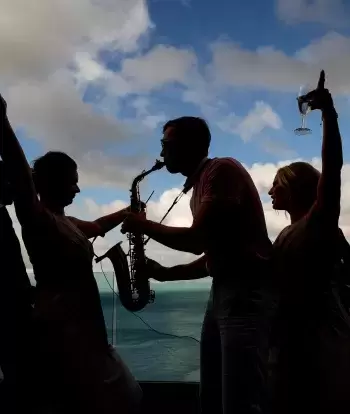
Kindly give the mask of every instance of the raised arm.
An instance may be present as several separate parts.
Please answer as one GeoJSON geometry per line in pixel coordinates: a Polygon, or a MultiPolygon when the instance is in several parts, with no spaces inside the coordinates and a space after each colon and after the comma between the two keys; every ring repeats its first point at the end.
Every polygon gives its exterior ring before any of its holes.
{"type": "Polygon", "coordinates": [[[343,159],[342,142],[338,124],[338,116],[334,107],[331,95],[327,89],[322,88],[318,91],[316,90],[315,98],[312,100],[313,104],[312,109],[320,109],[322,113],[323,125],[322,162],[322,170],[319,182],[317,196],[317,200],[310,213],[320,218],[325,224],[338,227],[338,223],[340,212],[341,184],[341,172],[343,164],[343,159]]]}
{"type": "Polygon", "coordinates": [[[22,224],[33,216],[38,210],[39,204],[32,177],[31,169],[28,163],[21,146],[11,126],[7,116],[7,109],[5,101],[0,94],[0,116],[1,120],[0,145],[0,154],[6,166],[6,167],[14,194],[16,212],[19,222],[22,224]]]}
{"type": "Polygon", "coordinates": [[[111,214],[101,217],[94,221],[85,221],[78,219],[74,217],[68,217],[78,228],[82,232],[84,233],[87,238],[91,238],[101,236],[102,238],[105,234],[119,225],[120,225],[127,215],[128,209],[126,208],[111,214]]]}

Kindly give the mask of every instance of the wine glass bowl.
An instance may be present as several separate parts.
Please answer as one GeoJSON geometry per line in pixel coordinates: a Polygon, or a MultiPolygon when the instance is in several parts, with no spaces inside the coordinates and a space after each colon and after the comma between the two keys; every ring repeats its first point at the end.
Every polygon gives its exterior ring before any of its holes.
{"type": "Polygon", "coordinates": [[[294,131],[296,135],[307,135],[312,133],[311,129],[307,128],[306,125],[306,117],[307,115],[311,110],[309,103],[305,98],[305,97],[308,93],[312,91],[312,88],[308,85],[302,85],[300,88],[297,100],[298,101],[298,105],[299,111],[301,115],[302,123],[301,127],[295,129],[294,131]]]}

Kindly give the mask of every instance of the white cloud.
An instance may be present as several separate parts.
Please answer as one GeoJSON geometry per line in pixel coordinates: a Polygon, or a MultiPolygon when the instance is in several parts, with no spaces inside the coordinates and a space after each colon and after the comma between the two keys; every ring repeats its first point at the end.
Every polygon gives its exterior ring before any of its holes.
{"type": "MultiPolygon", "coordinates": [[[[91,82],[110,74],[95,58],[102,49],[117,53],[137,53],[140,40],[153,26],[150,20],[146,0],[77,0],[73,2],[65,0],[38,0],[33,8],[32,3],[19,0],[6,0],[1,4],[0,29],[0,45],[2,52],[0,67],[1,90],[8,102],[9,114],[14,127],[20,127],[32,138],[39,142],[45,150],[63,150],[73,156],[81,166],[82,180],[85,184],[105,183],[110,184],[113,176],[113,185],[123,184],[124,179],[129,180],[130,176],[125,168],[133,165],[138,156],[137,151],[130,159],[103,155],[103,151],[112,147],[116,148],[122,142],[137,134],[137,127],[118,120],[115,113],[94,107],[83,100],[84,90],[87,81],[91,82]],[[97,160],[91,158],[97,154],[97,160]]],[[[151,113],[145,121],[148,125],[155,125],[157,120],[151,113]]]]}
{"type": "Polygon", "coordinates": [[[71,77],[67,74],[56,73],[45,82],[20,83],[8,89],[7,96],[9,117],[14,126],[24,128],[28,136],[33,138],[42,145],[43,150],[58,150],[65,151],[78,162],[83,185],[123,185],[129,181],[136,171],[133,167],[136,161],[143,161],[136,151],[131,157],[109,155],[105,151],[126,141],[131,142],[132,135],[136,134],[136,129],[129,124],[120,121],[110,114],[98,113],[92,105],[82,101],[78,92],[73,85],[71,77]]]}
{"type": "Polygon", "coordinates": [[[281,137],[275,138],[267,137],[263,137],[260,141],[260,145],[261,147],[265,152],[273,155],[279,159],[282,158],[294,158],[297,156],[297,152],[289,147],[287,143],[281,137]]]}
{"type": "Polygon", "coordinates": [[[183,48],[179,49],[169,45],[159,44],[146,52],[132,57],[127,57],[121,61],[121,67],[119,71],[112,71],[97,60],[96,56],[88,52],[83,52],[76,55],[75,60],[75,78],[81,88],[92,83],[96,84],[103,88],[106,94],[121,97],[131,94],[149,93],[150,91],[161,89],[164,85],[177,83],[184,85],[189,83],[196,74],[197,60],[196,54],[190,49],[183,48]]]}
{"type": "Polygon", "coordinates": [[[0,28],[0,46],[2,53],[2,58],[0,64],[0,71],[2,79],[15,82],[19,79],[31,79],[41,80],[57,70],[65,67],[70,63],[78,51],[96,51],[101,48],[108,48],[112,50],[131,51],[135,49],[141,36],[145,34],[152,26],[149,16],[146,0],[77,0],[73,2],[66,0],[37,0],[34,7],[32,2],[20,0],[2,0],[1,5],[0,28]]]}
{"type": "MultiPolygon", "coordinates": [[[[232,113],[225,120],[222,115],[227,109],[221,95],[221,87],[240,86],[297,93],[301,82],[316,81],[318,68],[324,67],[328,73],[330,89],[336,92],[349,93],[350,39],[333,32],[289,56],[271,47],[262,47],[254,51],[244,49],[235,44],[219,43],[212,45],[213,61],[209,67],[200,68],[195,52],[189,48],[177,48],[167,45],[156,45],[144,53],[139,42],[153,27],[145,0],[78,0],[74,2],[53,0],[40,0],[35,9],[25,2],[18,0],[5,0],[0,19],[0,45],[3,51],[0,67],[0,79],[9,103],[9,112],[15,126],[19,126],[45,148],[65,150],[74,156],[82,167],[82,179],[85,184],[113,183],[113,177],[130,177],[133,172],[121,172],[125,166],[135,164],[134,158],[128,162],[117,157],[108,157],[102,153],[112,147],[116,154],[122,141],[158,127],[168,117],[164,111],[154,110],[149,104],[150,97],[145,95],[168,84],[179,84],[183,86],[183,100],[198,105],[205,116],[225,130],[237,133],[246,141],[267,128],[279,129],[281,125],[280,119],[266,103],[259,103],[243,120],[232,113]],[[135,122],[127,124],[117,119],[120,99],[135,94],[137,104],[135,122]],[[106,49],[116,55],[120,61],[120,71],[112,72],[99,58],[99,52],[106,49]],[[99,86],[98,104],[93,107],[82,100],[89,85],[99,86]],[[91,161],[94,154],[99,154],[96,162],[91,161]],[[139,106],[143,99],[148,102],[146,106],[139,106]]],[[[122,184],[124,179],[116,179],[114,185],[122,184]]],[[[269,150],[277,151],[270,143],[269,150]]]]}
{"type": "Polygon", "coordinates": [[[281,119],[277,113],[266,103],[262,101],[258,101],[245,117],[242,118],[232,113],[225,118],[218,121],[218,125],[223,131],[239,135],[245,142],[250,141],[254,136],[258,135],[266,129],[270,128],[276,130],[281,129],[283,124],[281,119]]]}
{"type": "Polygon", "coordinates": [[[329,25],[335,27],[346,25],[349,23],[350,13],[350,9],[344,0],[292,0],[294,1],[286,0],[276,0],[276,6],[277,16],[282,20],[288,23],[292,24],[309,22],[329,25]]]}
{"type": "Polygon", "coordinates": [[[28,135],[34,137],[46,148],[55,149],[59,148],[65,151],[69,151],[74,154],[97,149],[101,149],[105,145],[114,141],[126,139],[130,133],[125,126],[114,117],[97,113],[93,106],[82,101],[78,92],[75,88],[71,78],[68,74],[57,73],[44,82],[20,83],[10,88],[7,94],[9,115],[16,126],[25,127],[28,135]]]}
{"type": "Polygon", "coordinates": [[[148,129],[153,130],[157,128],[160,124],[165,122],[167,118],[164,112],[156,113],[151,114],[150,105],[150,101],[148,97],[143,96],[139,96],[131,103],[136,112],[136,117],[141,120],[142,124],[148,129]]]}
{"type": "Polygon", "coordinates": [[[139,91],[155,89],[169,82],[174,82],[185,83],[190,72],[197,64],[196,56],[192,51],[185,49],[178,49],[172,46],[158,45],[145,55],[138,58],[124,59],[122,66],[121,73],[124,78],[133,84],[135,89],[139,91]]]}
{"type": "Polygon", "coordinates": [[[212,44],[213,59],[208,69],[211,79],[220,87],[232,86],[281,92],[291,92],[297,94],[301,84],[309,83],[316,86],[320,69],[325,69],[327,77],[327,85],[332,92],[346,95],[350,93],[350,79],[348,75],[350,71],[350,38],[334,32],[330,32],[324,36],[315,40],[303,48],[290,55],[271,46],[260,47],[255,50],[244,49],[239,44],[227,42],[219,42],[212,44]]]}

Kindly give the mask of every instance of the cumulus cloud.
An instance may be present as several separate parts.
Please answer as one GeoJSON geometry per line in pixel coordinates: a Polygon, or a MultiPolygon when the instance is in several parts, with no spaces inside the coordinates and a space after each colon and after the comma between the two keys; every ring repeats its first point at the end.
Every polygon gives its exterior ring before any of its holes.
{"type": "MultiPolygon", "coordinates": [[[[93,156],[104,152],[137,134],[136,128],[121,121],[113,114],[84,101],[85,90],[82,86],[82,79],[87,79],[91,82],[105,73],[105,68],[92,60],[102,50],[124,54],[135,53],[139,48],[140,41],[153,26],[149,16],[146,0],[101,0],[97,2],[93,0],[78,0],[73,2],[53,0],[40,0],[34,5],[20,0],[6,1],[2,3],[2,11],[0,19],[0,45],[2,52],[0,67],[1,90],[8,102],[9,114],[14,127],[19,128],[42,146],[43,150],[63,150],[73,156],[81,167],[83,182],[93,184],[110,183],[114,175],[114,185],[122,185],[135,172],[131,169],[130,174],[124,169],[134,164],[135,158],[140,157],[136,152],[130,159],[113,156],[97,156],[97,160],[92,160],[93,156]],[[103,158],[104,166],[100,162],[103,158]]],[[[145,122],[149,125],[155,125],[156,121],[151,115],[145,122]]]]}
{"type": "Polygon", "coordinates": [[[133,83],[135,88],[140,91],[145,90],[150,90],[161,86],[166,83],[173,82],[185,83],[189,72],[196,64],[196,56],[192,51],[185,49],[179,49],[169,46],[159,45],[154,48],[148,53],[140,58],[126,59],[123,61],[121,73],[123,77],[133,83]]]}
{"type": "Polygon", "coordinates": [[[150,107],[150,101],[147,97],[143,96],[138,96],[132,103],[132,107],[135,109],[137,118],[141,120],[142,124],[149,129],[152,130],[158,127],[160,123],[165,123],[167,118],[164,112],[152,113],[150,107]]]}
{"type": "Polygon", "coordinates": [[[76,52],[83,50],[95,52],[102,48],[108,48],[113,50],[132,51],[137,47],[140,37],[146,33],[152,26],[148,12],[146,0],[77,0],[73,2],[66,0],[37,0],[34,7],[31,2],[19,0],[3,0],[1,4],[0,31],[0,46],[2,53],[0,68],[1,77],[9,82],[16,82],[20,78],[40,80],[45,78],[58,69],[66,67],[71,62],[76,52]]]}
{"type": "Polygon", "coordinates": [[[350,70],[350,38],[335,32],[330,32],[324,36],[313,41],[303,48],[290,55],[269,45],[252,50],[243,48],[239,44],[230,42],[217,42],[211,45],[213,58],[208,70],[216,85],[252,88],[280,92],[288,92],[297,93],[301,83],[310,83],[316,86],[319,70],[324,69],[328,77],[327,84],[332,92],[346,95],[350,93],[350,80],[348,74],[350,70]]]}
{"type": "Polygon", "coordinates": [[[315,0],[311,1],[307,0],[295,0],[291,1],[287,0],[276,0],[276,8],[277,16],[286,23],[292,24],[309,22],[316,23],[320,23],[334,27],[346,25],[349,23],[350,13],[350,9],[344,0],[315,0]]]}
{"type": "Polygon", "coordinates": [[[281,119],[277,113],[266,103],[262,101],[258,101],[245,117],[239,117],[233,113],[229,114],[226,118],[218,121],[218,125],[223,131],[239,135],[243,141],[247,142],[260,133],[269,128],[276,130],[281,129],[283,124],[281,119]]]}
{"type": "MultiPolygon", "coordinates": [[[[74,2],[53,0],[40,0],[35,9],[25,2],[18,0],[5,0],[0,19],[0,45],[3,51],[0,66],[1,85],[9,104],[9,111],[15,127],[19,127],[45,149],[61,149],[73,155],[82,166],[82,179],[85,184],[123,185],[132,175],[133,171],[125,172],[141,155],[136,152],[127,160],[102,154],[112,148],[116,154],[121,144],[132,137],[152,131],[167,119],[165,111],[153,110],[148,94],[169,84],[180,85],[184,101],[194,103],[212,123],[220,126],[224,131],[238,134],[246,141],[268,128],[281,129],[281,120],[267,103],[260,102],[242,119],[233,113],[223,118],[226,109],[225,102],[220,97],[221,88],[227,85],[297,93],[301,82],[315,81],[317,71],[323,67],[329,76],[329,86],[334,92],[349,93],[350,38],[332,32],[290,55],[269,46],[250,51],[237,44],[217,42],[211,45],[212,61],[208,67],[201,67],[193,49],[159,44],[148,50],[142,49],[142,39],[149,34],[153,27],[145,0],[78,0],[74,2]],[[135,118],[132,122],[120,121],[118,115],[122,98],[134,97],[135,118]],[[101,58],[101,53],[107,50],[116,56],[117,68],[113,70],[101,58]],[[83,99],[90,87],[96,87],[94,106],[83,99]],[[91,161],[94,154],[100,154],[96,162],[91,161]]],[[[267,149],[287,156],[287,152],[270,142],[267,149]]]]}
{"type": "Polygon", "coordinates": [[[44,147],[54,149],[60,148],[65,151],[69,151],[74,154],[101,148],[105,145],[115,141],[126,139],[130,133],[125,125],[114,117],[97,113],[91,105],[82,101],[69,76],[57,74],[48,79],[45,83],[41,82],[21,83],[9,89],[8,94],[8,99],[9,114],[15,125],[26,129],[27,134],[40,142],[44,147]]]}

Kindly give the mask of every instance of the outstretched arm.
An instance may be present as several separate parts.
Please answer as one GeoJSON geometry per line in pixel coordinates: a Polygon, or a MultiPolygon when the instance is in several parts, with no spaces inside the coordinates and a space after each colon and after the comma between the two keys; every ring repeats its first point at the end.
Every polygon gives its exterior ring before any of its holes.
{"type": "Polygon", "coordinates": [[[39,209],[39,204],[32,177],[31,169],[28,163],[21,146],[11,126],[7,116],[7,112],[6,103],[0,94],[0,97],[0,154],[5,164],[14,194],[16,214],[21,225],[32,217],[39,209]]]}
{"type": "Polygon", "coordinates": [[[239,202],[239,197],[241,192],[241,188],[244,184],[240,168],[230,160],[224,159],[218,159],[210,168],[207,174],[207,178],[204,184],[203,195],[198,210],[194,217],[192,227],[172,227],[163,225],[143,218],[138,215],[129,215],[122,225],[122,232],[136,232],[143,233],[159,243],[164,245],[172,249],[200,255],[205,251],[211,238],[215,235],[220,237],[225,236],[225,230],[229,221],[233,219],[235,209],[239,202]]]}
{"type": "Polygon", "coordinates": [[[205,255],[198,259],[188,264],[178,265],[170,267],[166,267],[162,266],[156,262],[151,259],[148,259],[149,264],[150,268],[150,277],[156,280],[163,282],[167,281],[188,280],[194,280],[204,278],[209,276],[208,270],[206,265],[207,259],[205,255]]]}
{"type": "MultiPolygon", "coordinates": [[[[323,125],[322,162],[322,170],[319,182],[317,196],[317,200],[310,213],[313,216],[319,217],[324,224],[331,225],[332,228],[338,228],[338,223],[340,212],[341,184],[341,172],[343,164],[343,159],[342,142],[338,124],[338,116],[334,107],[332,98],[328,90],[324,89],[319,83],[320,90],[316,89],[315,97],[313,104],[313,109],[320,109],[322,113],[323,125]]],[[[322,73],[319,81],[322,82],[322,73]]],[[[324,72],[323,74],[323,83],[324,81],[324,72]]]]}
{"type": "Polygon", "coordinates": [[[126,208],[111,214],[101,217],[94,221],[86,221],[78,219],[74,217],[68,217],[72,222],[72,223],[76,225],[80,231],[84,233],[87,238],[91,238],[101,236],[102,238],[105,234],[119,225],[120,225],[125,218],[127,214],[128,209],[126,208]]]}

